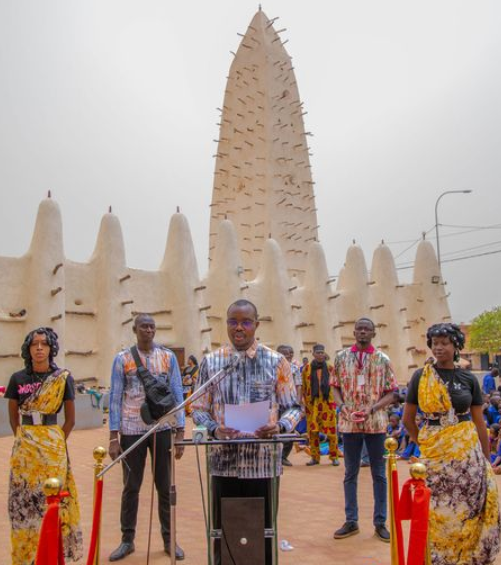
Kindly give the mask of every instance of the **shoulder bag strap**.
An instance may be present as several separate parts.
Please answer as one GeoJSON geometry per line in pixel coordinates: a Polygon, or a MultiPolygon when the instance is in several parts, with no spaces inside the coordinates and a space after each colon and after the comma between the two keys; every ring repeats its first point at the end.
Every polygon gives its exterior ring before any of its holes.
{"type": "Polygon", "coordinates": [[[130,348],[131,353],[133,357],[137,368],[144,367],[144,366],[140,358],[137,347],[135,345],[130,348]]]}
{"type": "Polygon", "coordinates": [[[145,372],[149,373],[148,372],[147,368],[145,367],[140,358],[138,351],[137,346],[133,345],[130,349],[132,355],[135,363],[136,364],[137,372],[136,374],[139,379],[144,386],[144,382],[143,373],[145,372]]]}

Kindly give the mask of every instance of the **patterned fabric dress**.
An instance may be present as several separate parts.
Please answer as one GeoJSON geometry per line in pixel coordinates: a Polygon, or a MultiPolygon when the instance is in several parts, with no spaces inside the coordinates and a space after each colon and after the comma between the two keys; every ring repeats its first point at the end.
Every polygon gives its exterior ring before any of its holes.
{"type": "MultiPolygon", "coordinates": [[[[337,431],[336,426],[336,405],[334,401],[332,386],[330,388],[329,397],[326,401],[320,393],[320,397],[312,398],[312,387],[311,380],[318,377],[311,374],[311,365],[309,362],[303,369],[302,391],[307,421],[307,431],[309,439],[311,457],[316,461],[320,461],[320,451],[319,434],[322,433],[326,435],[329,443],[329,458],[333,460],[337,459],[339,455],[337,431]]],[[[327,363],[328,372],[332,375],[333,369],[332,364],[327,363]]]]}
{"type": "MultiPolygon", "coordinates": [[[[80,519],[76,489],[68,458],[64,431],[57,425],[19,425],[12,450],[8,508],[11,522],[12,565],[32,565],[35,559],[41,522],[46,509],[46,499],[42,489],[46,478],[57,477],[62,481],[62,490],[70,492],[70,496],[63,499],[60,506],[60,517],[62,528],[65,558],[75,561],[81,559],[83,553],[82,536],[79,523],[80,519]]],[[[28,415],[35,411],[44,414],[55,414],[62,404],[68,371],[58,369],[44,380],[43,384],[19,406],[22,415],[28,415]]]]}
{"type": "MultiPolygon", "coordinates": [[[[191,396],[198,374],[199,368],[197,365],[192,367],[186,367],[183,371],[182,377],[183,393],[183,400],[185,400],[191,396]]],[[[192,406],[188,404],[185,408],[185,413],[190,416],[192,412],[192,406]]]]}
{"type": "Polygon", "coordinates": [[[497,487],[492,470],[483,454],[475,425],[470,421],[454,422],[452,406],[448,390],[432,365],[426,364],[420,379],[418,392],[419,406],[429,418],[442,413],[443,424],[439,426],[424,426],[419,433],[419,446],[428,474],[427,483],[431,490],[429,533],[433,565],[486,565],[494,562],[500,548],[500,519],[497,487]]]}

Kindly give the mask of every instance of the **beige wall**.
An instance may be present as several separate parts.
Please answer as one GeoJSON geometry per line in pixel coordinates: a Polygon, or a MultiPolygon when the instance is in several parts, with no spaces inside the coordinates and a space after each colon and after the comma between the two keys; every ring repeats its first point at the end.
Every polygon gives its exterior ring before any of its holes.
{"type": "Polygon", "coordinates": [[[353,245],[348,250],[344,267],[336,285],[329,277],[322,246],[314,241],[309,246],[303,282],[289,275],[283,251],[274,239],[264,241],[263,256],[256,278],[246,279],[242,273],[236,232],[229,220],[221,223],[215,244],[217,248],[206,279],[200,279],[187,219],[180,213],[171,218],[165,256],[158,271],[128,269],[119,219],[111,213],[103,217],[94,253],[88,263],[76,263],[64,257],[60,210],[55,200],[47,199],[41,203],[30,251],[20,259],[0,257],[0,377],[4,385],[13,371],[23,365],[18,353],[25,334],[39,325],[52,325],[59,333],[62,347],[58,362],[67,365],[78,378],[96,377],[103,385],[109,382],[111,363],[116,352],[133,341],[131,329],[133,312],[153,312],[158,325],[157,342],[173,347],[184,347],[187,354],[199,355],[226,342],[225,322],[227,305],[241,297],[247,297],[256,303],[262,319],[259,335],[262,342],[275,347],[282,342],[292,344],[298,356],[310,353],[312,345],[317,341],[325,344],[331,356],[344,345],[352,343],[353,322],[360,316],[372,317],[377,326],[376,345],[381,345],[393,360],[400,382],[406,382],[412,369],[424,359],[426,326],[450,317],[443,284],[434,282],[438,269],[433,247],[425,240],[418,246],[413,284],[399,284],[390,250],[382,245],[375,251],[371,273],[367,269],[364,255],[360,247],[353,245]],[[24,309],[27,313],[16,317],[24,309]]]}

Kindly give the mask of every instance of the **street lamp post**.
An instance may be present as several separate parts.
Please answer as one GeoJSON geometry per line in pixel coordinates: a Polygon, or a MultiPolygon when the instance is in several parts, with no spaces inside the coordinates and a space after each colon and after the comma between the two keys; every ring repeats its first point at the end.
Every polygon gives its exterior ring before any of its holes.
{"type": "Polygon", "coordinates": [[[435,206],[435,223],[436,237],[437,257],[438,265],[441,270],[441,262],[440,249],[439,234],[438,211],[438,205],[442,197],[448,194],[467,194],[472,192],[471,188],[464,190],[452,190],[446,191],[439,195],[436,201],[435,206]]]}

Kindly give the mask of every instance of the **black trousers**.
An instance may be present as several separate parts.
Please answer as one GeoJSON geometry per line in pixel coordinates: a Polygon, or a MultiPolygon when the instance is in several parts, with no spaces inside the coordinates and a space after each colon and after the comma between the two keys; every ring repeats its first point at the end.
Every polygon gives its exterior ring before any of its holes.
{"type": "MultiPolygon", "coordinates": [[[[214,526],[215,529],[221,529],[221,497],[264,497],[265,501],[265,528],[273,528],[271,507],[272,497],[272,479],[241,479],[234,477],[228,477],[212,476],[212,503],[214,526]]],[[[272,565],[272,538],[267,538],[265,542],[265,561],[266,565],[272,565]]],[[[221,565],[221,539],[214,539],[214,565],[221,565]]],[[[279,480],[277,477],[277,490],[279,486],[279,480]]]]}
{"type": "Polygon", "coordinates": [[[294,442],[290,441],[292,442],[284,442],[283,445],[282,456],[282,460],[287,459],[288,459],[289,456],[292,450],[294,443],[294,442]]]}
{"type": "MultiPolygon", "coordinates": [[[[140,488],[143,480],[147,452],[150,452],[151,462],[153,467],[153,459],[154,433],[127,456],[122,464],[123,478],[124,485],[121,502],[121,529],[123,542],[130,542],[134,540],[136,528],[140,488]]],[[[162,537],[165,545],[170,544],[170,500],[169,496],[170,478],[170,455],[171,433],[168,429],[167,431],[156,432],[156,457],[154,473],[154,481],[158,497],[158,512],[162,537]]],[[[122,435],[120,439],[121,449],[125,450],[137,441],[142,435],[122,435]]]]}

